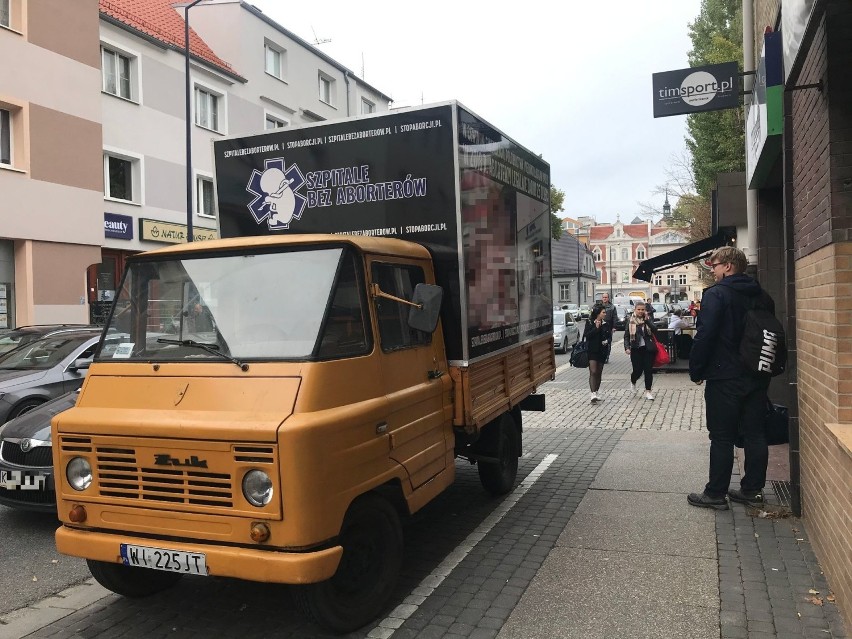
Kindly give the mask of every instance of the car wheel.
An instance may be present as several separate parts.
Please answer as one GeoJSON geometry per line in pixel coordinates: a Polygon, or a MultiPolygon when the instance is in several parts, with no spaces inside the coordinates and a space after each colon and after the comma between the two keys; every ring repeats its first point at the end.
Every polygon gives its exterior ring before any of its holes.
{"type": "Polygon", "coordinates": [[[8,415],[8,420],[11,420],[32,410],[44,403],[44,400],[40,399],[29,399],[20,403],[12,409],[8,415]]]}
{"type": "Polygon", "coordinates": [[[296,604],[309,618],[334,632],[343,633],[354,631],[374,619],[384,608],[393,593],[402,563],[403,547],[402,528],[396,511],[387,500],[377,495],[368,493],[354,500],[345,516],[339,538],[344,553],[336,572],[332,578],[324,582],[297,586],[292,591],[296,604]]]}
{"type": "Polygon", "coordinates": [[[117,594],[130,598],[138,598],[150,596],[169,588],[181,580],[182,574],[138,567],[128,566],[121,564],[88,559],[87,564],[92,575],[101,586],[117,594]]]}

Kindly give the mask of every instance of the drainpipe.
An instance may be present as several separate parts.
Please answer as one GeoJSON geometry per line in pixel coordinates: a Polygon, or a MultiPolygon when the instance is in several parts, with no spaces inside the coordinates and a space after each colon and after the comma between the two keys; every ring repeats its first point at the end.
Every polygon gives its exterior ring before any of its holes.
{"type": "Polygon", "coordinates": [[[350,87],[349,74],[348,70],[344,70],[344,78],[346,86],[346,96],[347,112],[347,116],[351,116],[350,97],[350,87]]]}
{"type": "MultiPolygon", "coordinates": [[[[743,87],[745,96],[751,96],[754,79],[755,61],[753,0],[743,0],[742,6],[743,20],[743,70],[746,74],[743,78],[743,87]]],[[[757,269],[758,221],[757,209],[758,203],[758,195],[757,190],[748,189],[746,205],[747,219],[747,229],[746,246],[740,246],[746,255],[749,265],[757,269]]],[[[748,153],[749,139],[745,136],[746,155],[748,153]]],[[[745,122],[748,118],[746,112],[745,122]]]]}

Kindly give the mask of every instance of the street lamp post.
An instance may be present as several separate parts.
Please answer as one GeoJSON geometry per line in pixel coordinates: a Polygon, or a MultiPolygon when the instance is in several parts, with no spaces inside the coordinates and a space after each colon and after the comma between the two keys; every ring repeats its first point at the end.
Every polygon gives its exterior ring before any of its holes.
{"type": "Polygon", "coordinates": [[[184,36],[185,52],[185,115],[186,137],[186,193],[187,209],[186,213],[187,225],[187,241],[192,242],[194,238],[193,223],[193,188],[191,142],[191,99],[190,62],[190,41],[189,10],[203,0],[194,0],[185,6],[184,20],[185,24],[184,36]]]}

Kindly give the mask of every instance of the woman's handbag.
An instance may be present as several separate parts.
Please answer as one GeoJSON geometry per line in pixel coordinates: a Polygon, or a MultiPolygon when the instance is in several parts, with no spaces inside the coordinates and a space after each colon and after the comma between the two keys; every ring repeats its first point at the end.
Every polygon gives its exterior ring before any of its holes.
{"type": "Polygon", "coordinates": [[[584,339],[573,346],[569,361],[571,366],[578,368],[588,368],[589,362],[588,346],[586,340],[584,339]]]}
{"type": "Polygon", "coordinates": [[[660,368],[670,363],[670,357],[665,346],[658,341],[656,337],[652,333],[651,338],[652,343],[656,350],[653,360],[653,368],[660,368]]]}

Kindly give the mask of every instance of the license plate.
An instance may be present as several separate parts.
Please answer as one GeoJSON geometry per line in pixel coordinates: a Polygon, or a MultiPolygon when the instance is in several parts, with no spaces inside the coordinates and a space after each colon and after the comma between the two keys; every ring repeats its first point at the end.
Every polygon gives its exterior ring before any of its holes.
{"type": "Polygon", "coordinates": [[[36,491],[45,490],[47,483],[47,475],[41,473],[30,471],[0,471],[0,487],[9,490],[31,490],[36,491]]]}
{"type": "Polygon", "coordinates": [[[202,553],[194,553],[153,547],[149,547],[126,544],[120,544],[120,552],[124,565],[186,574],[207,576],[206,555],[202,553]]]}

